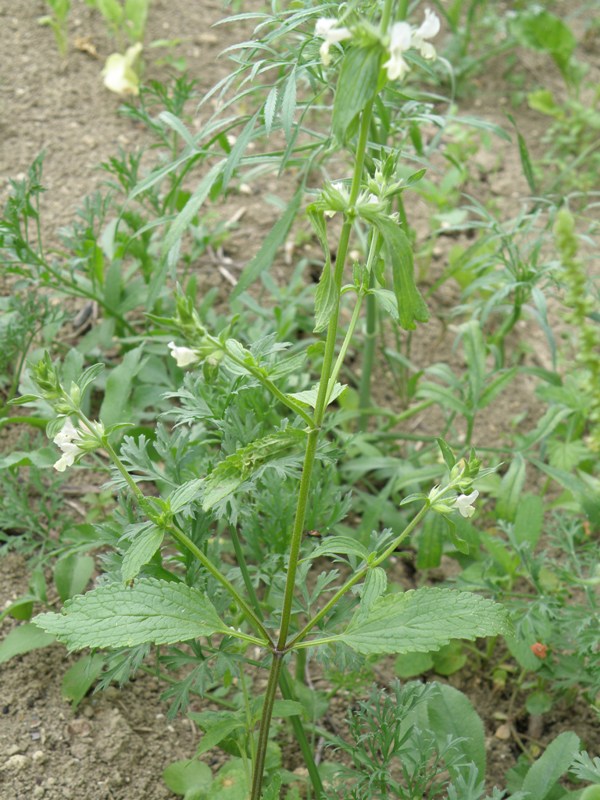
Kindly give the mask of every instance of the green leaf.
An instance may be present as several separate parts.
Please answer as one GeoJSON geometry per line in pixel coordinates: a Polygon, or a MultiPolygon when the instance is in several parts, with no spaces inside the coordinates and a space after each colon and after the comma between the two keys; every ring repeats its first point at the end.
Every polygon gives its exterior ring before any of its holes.
{"type": "Polygon", "coordinates": [[[443,551],[444,534],[446,533],[446,526],[444,518],[438,514],[434,514],[426,517],[420,534],[417,541],[417,554],[416,565],[418,569],[429,569],[438,567],[441,562],[441,558],[443,551]]]}
{"type": "Polygon", "coordinates": [[[126,352],[120,364],[113,369],[107,377],[105,393],[98,417],[106,427],[126,421],[133,421],[134,417],[131,405],[131,397],[135,378],[144,364],[142,357],[144,344],[126,352]]]}
{"type": "Polygon", "coordinates": [[[122,581],[127,583],[136,578],[142,567],[150,561],[162,543],[164,536],[164,532],[154,525],[150,523],[143,526],[141,530],[136,534],[134,539],[125,553],[121,567],[122,581]]]}
{"type": "Polygon", "coordinates": [[[365,560],[368,555],[366,548],[354,538],[350,536],[337,535],[331,536],[325,538],[322,543],[311,552],[309,558],[312,559],[327,555],[354,555],[361,559],[365,560]]]}
{"type": "MultiPolygon", "coordinates": [[[[163,254],[168,255],[168,264],[173,265],[178,261],[180,241],[208,196],[213,185],[224,169],[225,160],[221,160],[214,165],[200,182],[185,205],[170,226],[163,245],[163,254]]],[[[159,269],[157,277],[151,282],[150,293],[152,300],[147,306],[148,308],[152,306],[164,282],[164,269],[159,269]]]]}
{"type": "Polygon", "coordinates": [[[315,293],[315,324],[312,332],[318,333],[326,329],[336,308],[338,300],[338,291],[335,283],[329,258],[326,258],[326,262],[323,268],[315,293]]]}
{"type": "MultiPolygon", "coordinates": [[[[291,398],[311,407],[315,409],[318,396],[319,383],[310,389],[299,392],[289,393],[285,396],[291,398]]],[[[347,386],[336,382],[328,399],[330,403],[340,397],[347,388],[347,386]]]]}
{"type": "Polygon", "coordinates": [[[460,641],[453,641],[432,655],[434,668],[437,674],[444,676],[449,676],[459,671],[466,664],[467,658],[464,647],[460,641]]]}
{"type": "Polygon", "coordinates": [[[531,797],[537,800],[544,800],[549,794],[556,783],[568,770],[580,747],[579,737],[574,732],[566,732],[561,734],[548,746],[543,754],[530,768],[525,777],[521,788],[522,792],[529,792],[531,797]]]}
{"type": "Polygon", "coordinates": [[[211,787],[206,796],[206,800],[247,800],[250,795],[250,788],[247,773],[239,759],[236,759],[225,764],[219,771],[213,782],[211,787]]]}
{"type": "Polygon", "coordinates": [[[105,662],[104,656],[97,654],[81,656],[67,671],[63,676],[62,685],[62,694],[65,699],[71,701],[74,709],[77,707],[101,673],[105,662]]]}
{"type": "Polygon", "coordinates": [[[278,462],[298,452],[306,437],[305,431],[289,427],[284,430],[266,436],[238,450],[220,462],[204,481],[203,509],[207,511],[238,489],[242,484],[270,466],[279,466],[278,462]]]}
{"type": "Polygon", "coordinates": [[[0,663],[3,663],[18,655],[24,654],[36,649],[46,647],[55,641],[55,637],[43,630],[34,623],[25,623],[10,631],[8,635],[0,643],[0,663]]]}
{"type": "Polygon", "coordinates": [[[400,326],[406,330],[415,329],[417,321],[426,322],[429,317],[428,309],[415,283],[412,247],[406,235],[396,222],[389,218],[374,216],[369,221],[378,229],[383,238],[388,260],[392,265],[393,285],[398,307],[399,319],[400,326]]]}
{"type": "MultiPolygon", "coordinates": [[[[425,708],[428,721],[428,729],[434,732],[438,741],[442,746],[450,736],[456,739],[464,739],[455,745],[464,756],[461,760],[463,770],[468,770],[464,777],[467,777],[470,763],[475,763],[480,776],[485,775],[486,763],[484,727],[481,719],[465,694],[447,684],[439,684],[439,693],[434,694],[427,702],[425,708]]],[[[461,772],[460,765],[455,771],[461,772]]]]}
{"type": "Polygon", "coordinates": [[[394,665],[394,671],[396,675],[402,679],[407,679],[416,677],[430,670],[433,666],[433,659],[430,653],[405,653],[397,656],[394,665]]]}
{"type": "Polygon", "coordinates": [[[251,285],[255,282],[262,272],[268,269],[272,264],[278,249],[284,243],[292,224],[296,217],[304,191],[304,187],[300,186],[290,201],[284,213],[278,220],[264,241],[259,251],[244,268],[236,286],[231,295],[231,301],[236,298],[251,285]]]}
{"type": "Polygon", "coordinates": [[[513,521],[516,515],[522,491],[525,483],[526,473],[526,465],[522,456],[517,453],[514,457],[507,472],[502,479],[497,504],[496,512],[499,518],[509,521],[513,521]]]}
{"type": "Polygon", "coordinates": [[[356,616],[344,632],[332,638],[343,642],[361,654],[390,653],[429,652],[448,644],[452,639],[474,639],[508,632],[510,628],[507,612],[502,606],[475,594],[448,589],[425,587],[403,593],[389,595],[375,603],[366,617],[362,619],[356,616]]]}
{"type": "Polygon", "coordinates": [[[184,796],[191,791],[198,791],[203,792],[208,791],[212,783],[212,773],[210,767],[206,764],[196,759],[186,759],[171,763],[163,772],[162,777],[167,787],[175,794],[184,796]]]}
{"type": "Polygon", "coordinates": [[[227,633],[228,629],[205,594],[184,584],[158,580],[150,578],[142,578],[131,587],[124,587],[120,584],[102,586],[82,596],[78,596],[66,602],[61,613],[44,613],[35,618],[36,624],[45,631],[54,635],[72,651],[86,647],[103,648],[132,647],[144,643],[164,644],[175,643],[219,632],[227,633]]]}
{"type": "Polygon", "coordinates": [[[30,451],[14,451],[0,458],[0,469],[17,466],[35,466],[41,468],[51,467],[58,459],[59,455],[59,450],[49,446],[30,451]]]}
{"type": "Polygon", "coordinates": [[[534,715],[541,715],[548,712],[552,707],[553,703],[552,696],[543,690],[537,690],[527,696],[525,706],[529,714],[534,715]]]}
{"type": "Polygon", "coordinates": [[[170,508],[173,513],[178,513],[198,497],[201,488],[203,483],[203,479],[192,479],[179,487],[171,493],[167,499],[170,508]]]}
{"type": "Polygon", "coordinates": [[[278,89],[275,85],[270,91],[265,102],[263,111],[264,117],[265,130],[268,136],[271,134],[277,106],[278,94],[278,89]]]}
{"type": "Polygon", "coordinates": [[[518,505],[514,523],[514,536],[516,541],[520,544],[527,542],[533,551],[536,546],[542,531],[544,511],[543,499],[539,496],[530,494],[526,494],[521,499],[518,505]]]}
{"type": "Polygon", "coordinates": [[[78,554],[73,554],[62,558],[56,562],[54,569],[54,581],[60,598],[64,602],[75,595],[80,594],[85,590],[94,572],[95,566],[94,560],[91,556],[78,554]]]}
{"type": "Polygon", "coordinates": [[[450,447],[443,438],[437,437],[436,441],[440,450],[445,463],[449,470],[452,470],[456,463],[456,457],[450,447]]]}
{"type": "Polygon", "coordinates": [[[537,194],[537,189],[533,170],[526,141],[524,137],[520,132],[514,118],[510,113],[507,117],[515,129],[517,135],[519,151],[522,169],[530,190],[533,195],[537,194]]]}
{"type": "Polygon", "coordinates": [[[379,45],[374,46],[352,48],[345,54],[339,76],[335,95],[332,122],[332,127],[334,135],[342,144],[346,142],[352,122],[368,103],[374,98],[377,88],[379,69],[382,51],[379,45]]]}
{"type": "Polygon", "coordinates": [[[289,141],[291,137],[294,115],[296,107],[296,98],[297,94],[296,85],[296,70],[294,66],[287,80],[283,94],[281,113],[281,120],[287,141],[289,141]]]}

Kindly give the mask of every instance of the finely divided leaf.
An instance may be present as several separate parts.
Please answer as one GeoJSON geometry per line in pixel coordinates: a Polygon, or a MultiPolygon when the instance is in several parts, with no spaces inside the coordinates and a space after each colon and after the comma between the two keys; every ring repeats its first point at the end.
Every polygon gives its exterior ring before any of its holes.
{"type": "Polygon", "coordinates": [[[61,613],[45,613],[35,617],[35,624],[61,641],[72,651],[86,647],[103,648],[130,647],[145,643],[164,644],[176,643],[202,636],[208,636],[216,632],[228,632],[227,626],[218,616],[215,609],[204,593],[184,584],[147,578],[142,578],[131,587],[114,584],[100,587],[84,595],[80,595],[65,603],[61,613]]]}
{"type": "Polygon", "coordinates": [[[334,638],[343,642],[362,654],[427,652],[437,650],[454,639],[469,639],[505,633],[510,630],[509,616],[502,606],[475,594],[448,589],[426,587],[399,594],[388,595],[374,604],[365,618],[357,614],[345,631],[334,638]]]}

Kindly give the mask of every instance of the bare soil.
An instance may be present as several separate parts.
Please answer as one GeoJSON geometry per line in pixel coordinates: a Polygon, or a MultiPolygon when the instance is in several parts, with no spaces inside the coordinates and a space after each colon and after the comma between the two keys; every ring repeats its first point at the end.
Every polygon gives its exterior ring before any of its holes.
{"type": "MultiPolygon", "coordinates": [[[[144,674],[124,687],[90,695],[74,712],[61,696],[61,679],[71,660],[60,646],[54,646],[12,660],[0,668],[0,797],[4,800],[126,800],[158,800],[172,796],[159,777],[170,762],[192,755],[200,734],[187,719],[168,720],[156,679],[144,674]]],[[[0,84],[0,201],[9,193],[9,178],[21,178],[34,157],[45,149],[43,220],[48,236],[70,222],[83,197],[99,186],[104,177],[97,166],[118,150],[144,144],[145,132],[117,111],[121,101],[103,88],[99,73],[104,59],[112,49],[99,18],[80,0],[73,3],[69,34],[71,47],[67,62],[61,61],[50,30],[37,24],[47,7],[39,0],[24,3],[0,0],[0,50],[3,54],[0,84]]],[[[490,677],[466,669],[451,678],[451,683],[467,693],[484,719],[488,740],[490,782],[502,785],[504,775],[531,739],[542,747],[563,730],[575,729],[591,754],[600,753],[600,731],[591,710],[579,701],[553,709],[532,734],[530,721],[522,706],[522,700],[493,687],[490,677]],[[510,715],[516,726],[508,735],[505,723],[510,715]]],[[[199,80],[202,92],[228,71],[227,62],[218,60],[219,52],[240,33],[239,29],[209,27],[224,14],[223,4],[209,0],[153,0],[146,40],[181,39],[176,55],[185,57],[190,74],[199,80]]],[[[492,194],[501,208],[508,208],[528,193],[515,146],[495,139],[491,148],[476,155],[478,179],[466,188],[473,193],[492,194]]],[[[456,300],[448,283],[429,299],[436,312],[433,320],[413,337],[412,358],[421,365],[444,359],[460,370],[461,360],[452,349],[454,334],[444,313],[456,300]]],[[[516,418],[532,428],[540,408],[525,377],[476,425],[475,442],[501,442],[516,418]]],[[[236,268],[242,265],[255,250],[274,219],[273,209],[256,198],[239,199],[244,208],[243,226],[231,236],[227,245],[236,268]]],[[[476,103],[461,109],[508,127],[502,108],[506,103],[494,65],[480,82],[476,103]]],[[[27,566],[23,558],[11,555],[0,560],[0,610],[28,589],[27,566]]],[[[534,365],[546,365],[547,347],[538,329],[524,321],[518,334],[530,344],[529,357],[534,365]]],[[[519,118],[521,129],[535,149],[545,122],[526,110],[519,118]]],[[[443,269],[452,240],[439,239],[426,281],[431,286],[443,269]]],[[[397,400],[384,367],[374,382],[381,385],[376,400],[387,407],[397,400]]],[[[334,700],[330,716],[332,728],[342,728],[347,699],[334,700]]],[[[426,236],[428,212],[421,215],[418,204],[410,214],[420,236],[426,236]]],[[[437,421],[430,413],[414,421],[416,430],[435,433],[437,421]]],[[[393,677],[393,662],[383,661],[377,668],[377,680],[384,686],[393,677]]],[[[167,68],[154,64],[150,53],[146,76],[165,79],[167,68]]],[[[285,194],[285,188],[269,184],[263,190],[285,194]]],[[[289,269],[282,260],[276,268],[282,278],[289,269]]],[[[1,630],[6,633],[14,622],[6,621],[1,630]]],[[[219,277],[225,295],[228,281],[219,277]]],[[[299,764],[291,755],[290,769],[299,764]]],[[[528,69],[540,67],[534,58],[528,69]]]]}

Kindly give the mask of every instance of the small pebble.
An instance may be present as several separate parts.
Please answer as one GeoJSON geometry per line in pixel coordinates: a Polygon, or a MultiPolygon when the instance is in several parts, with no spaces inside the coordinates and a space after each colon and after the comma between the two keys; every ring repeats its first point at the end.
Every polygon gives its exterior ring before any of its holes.
{"type": "Polygon", "coordinates": [[[511,730],[509,724],[502,724],[496,729],[495,733],[495,737],[500,740],[505,741],[509,740],[511,737],[511,730]]]}
{"type": "Polygon", "coordinates": [[[29,764],[29,759],[27,756],[20,754],[16,754],[7,759],[3,766],[3,769],[12,771],[16,772],[20,771],[29,764]]]}

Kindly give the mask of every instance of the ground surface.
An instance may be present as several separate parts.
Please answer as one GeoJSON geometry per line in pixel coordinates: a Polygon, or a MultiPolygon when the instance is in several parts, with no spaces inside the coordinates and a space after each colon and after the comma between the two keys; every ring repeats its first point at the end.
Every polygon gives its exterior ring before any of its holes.
{"type": "MultiPolygon", "coordinates": [[[[3,800],[62,799],[87,800],[156,800],[172,796],[160,781],[161,772],[171,761],[192,755],[199,734],[186,719],[167,720],[154,677],[143,676],[123,689],[90,696],[74,712],[61,696],[61,678],[70,660],[58,646],[17,658],[0,668],[0,795],[3,800]]],[[[6,197],[9,177],[20,177],[40,150],[46,150],[45,171],[44,225],[50,237],[57,228],[70,222],[80,201],[103,181],[97,165],[123,147],[143,144],[144,132],[116,112],[121,101],[104,89],[98,74],[102,61],[111,49],[98,21],[81,1],[75,2],[69,39],[89,42],[97,49],[98,59],[73,46],[65,64],[57,54],[50,30],[37,25],[37,18],[46,12],[44,2],[17,3],[0,0],[0,50],[3,54],[0,93],[0,197],[6,197]]],[[[228,70],[216,56],[236,32],[210,30],[210,23],[222,15],[221,3],[154,0],[147,39],[181,38],[178,54],[184,56],[191,74],[199,80],[201,92],[228,70]]],[[[466,669],[451,679],[453,684],[467,692],[484,719],[488,736],[491,779],[499,781],[520,752],[503,728],[510,698],[490,691],[489,682],[466,669]]],[[[527,191],[515,147],[496,141],[492,149],[479,155],[479,175],[500,206],[513,204],[527,191]]],[[[600,734],[587,707],[577,704],[556,709],[535,733],[535,739],[543,745],[563,730],[575,727],[592,754],[600,751],[600,734]]],[[[517,413],[536,416],[530,385],[523,381],[478,427],[474,441],[497,441],[517,413]]],[[[272,219],[272,212],[253,201],[246,201],[244,227],[227,242],[235,259],[242,263],[272,219]]],[[[14,555],[0,561],[0,608],[27,590],[28,577],[24,561],[14,555]]],[[[417,362],[435,346],[435,359],[451,358],[451,338],[438,320],[416,337],[412,353],[417,362]]],[[[496,122],[505,123],[492,71],[483,83],[474,108],[464,108],[496,122]]],[[[544,366],[546,348],[536,329],[529,331],[533,362],[544,366]]],[[[521,127],[535,145],[543,124],[536,116],[521,117],[521,127]]],[[[345,712],[345,700],[334,704],[332,724],[337,725],[345,712]]],[[[446,246],[441,239],[432,268],[444,262],[446,246]]],[[[456,299],[444,292],[432,300],[442,308],[456,299]]],[[[389,680],[391,669],[383,663],[376,675],[382,684],[389,680]]],[[[165,68],[149,63],[149,77],[165,77],[165,68]]],[[[393,401],[392,391],[383,384],[379,402],[393,401]]],[[[526,715],[521,716],[522,734],[528,735],[526,715]]],[[[432,420],[415,420],[425,428],[432,420]]]]}

